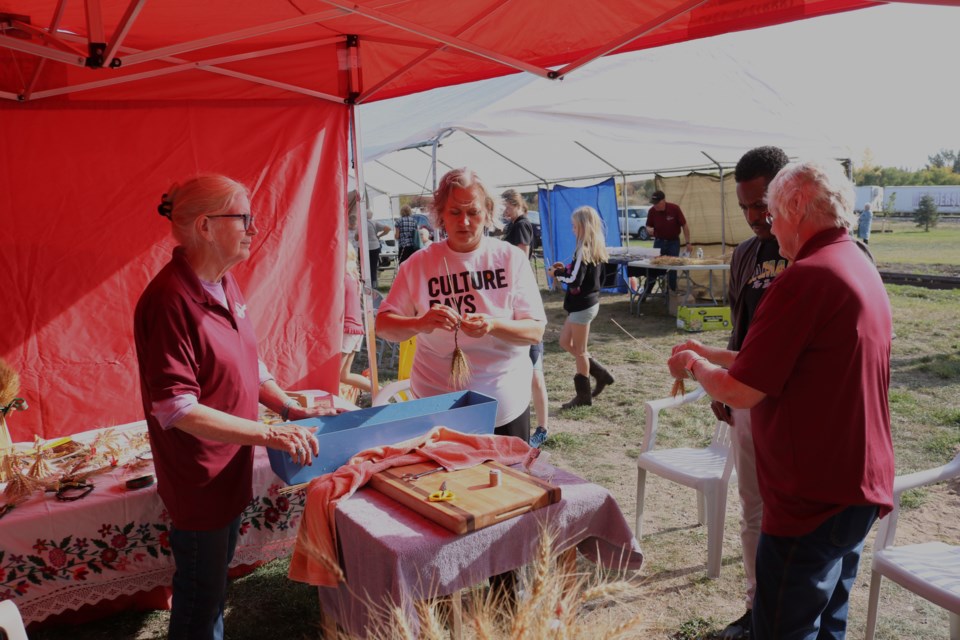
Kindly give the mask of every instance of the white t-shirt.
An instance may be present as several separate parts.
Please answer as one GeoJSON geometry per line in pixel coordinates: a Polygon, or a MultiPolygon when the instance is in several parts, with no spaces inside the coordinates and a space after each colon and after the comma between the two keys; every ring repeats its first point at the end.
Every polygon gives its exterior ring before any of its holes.
{"type": "MultiPolygon", "coordinates": [[[[447,241],[436,242],[416,252],[401,265],[387,297],[379,308],[379,312],[391,311],[401,316],[418,317],[436,303],[448,305],[463,314],[474,313],[496,318],[533,319],[546,323],[546,317],[539,289],[527,259],[520,249],[498,239],[483,237],[477,250],[467,253],[458,253],[449,248],[447,241]]],[[[501,426],[517,418],[530,405],[532,366],[529,356],[529,345],[514,345],[489,334],[479,339],[471,338],[461,331],[458,337],[459,346],[466,355],[471,374],[468,389],[496,398],[498,402],[496,426],[501,426]]],[[[454,391],[450,376],[452,357],[455,348],[453,332],[436,330],[431,333],[418,334],[411,379],[412,392],[420,398],[454,391]]]]}

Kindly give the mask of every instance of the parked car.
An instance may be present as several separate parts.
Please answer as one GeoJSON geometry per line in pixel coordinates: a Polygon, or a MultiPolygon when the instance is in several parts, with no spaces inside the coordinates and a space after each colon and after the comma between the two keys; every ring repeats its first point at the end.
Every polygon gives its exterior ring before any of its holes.
{"type": "MultiPolygon", "coordinates": [[[[628,206],[626,211],[627,223],[627,233],[631,236],[644,240],[650,239],[646,227],[646,223],[648,211],[652,207],[649,205],[643,205],[641,206],[628,206]]],[[[618,217],[623,225],[624,210],[621,207],[618,211],[618,217]]]]}

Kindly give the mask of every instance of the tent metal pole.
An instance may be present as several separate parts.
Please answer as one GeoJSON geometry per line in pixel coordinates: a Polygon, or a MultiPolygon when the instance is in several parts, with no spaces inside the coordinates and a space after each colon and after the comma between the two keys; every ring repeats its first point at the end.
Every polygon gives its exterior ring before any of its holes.
{"type": "MultiPolygon", "coordinates": [[[[227,76],[339,103],[343,103],[343,97],[329,94],[232,70],[221,68],[215,65],[251,57],[250,53],[193,62],[176,58],[163,58],[163,62],[173,63],[171,67],[145,72],[129,74],[104,80],[35,92],[32,97],[41,98],[66,94],[144,79],[195,69],[227,76]]],[[[334,38],[285,46],[259,52],[254,56],[270,55],[342,41],[341,36],[334,38]]],[[[64,34],[65,40],[80,39],[76,36],[68,37],[64,34]]],[[[126,47],[120,48],[124,50],[130,50],[126,47]]]]}
{"type": "Polygon", "coordinates": [[[502,153],[495,149],[472,134],[466,131],[460,131],[469,137],[495,154],[528,173],[536,178],[541,182],[548,183],[547,179],[539,175],[502,153]]]}
{"type": "MultiPolygon", "coordinates": [[[[452,170],[455,168],[450,165],[440,160],[436,156],[436,162],[444,166],[448,170],[452,170]]],[[[415,147],[416,150],[429,157],[433,154],[428,153],[424,150],[422,146],[418,146],[420,147],[415,147]]],[[[437,187],[435,185],[434,189],[437,187]]]]}
{"type": "Polygon", "coordinates": [[[577,60],[554,72],[554,78],[561,78],[578,68],[585,65],[618,49],[667,23],[676,18],[706,3],[709,0],[688,0],[688,2],[674,8],[658,17],[586,54],[577,60]]]}
{"type": "Polygon", "coordinates": [[[419,190],[416,194],[422,194],[424,186],[423,184],[408,176],[388,165],[379,160],[374,160],[375,163],[417,186],[419,190]]]}
{"type": "Polygon", "coordinates": [[[100,4],[100,0],[84,0],[86,19],[88,44],[91,48],[91,56],[92,54],[92,47],[97,44],[101,45],[105,45],[106,39],[103,24],[100,4]]]}
{"type": "Polygon", "coordinates": [[[530,64],[521,60],[458,38],[397,17],[389,15],[367,7],[360,7],[354,3],[341,0],[318,0],[321,2],[370,19],[447,45],[452,48],[461,50],[493,61],[518,70],[526,71],[544,78],[554,79],[554,73],[545,68],[530,64]]]}
{"type": "MultiPolygon", "coordinates": [[[[370,372],[371,400],[375,397],[379,389],[376,334],[372,291],[370,274],[371,270],[367,236],[366,189],[363,170],[361,133],[359,123],[357,105],[349,104],[350,125],[355,181],[357,191],[356,208],[358,240],[363,288],[362,298],[367,346],[367,353],[370,372]]],[[[358,41],[354,38],[348,38],[348,49],[352,49],[352,54],[348,54],[348,61],[351,67],[347,72],[350,78],[360,77],[358,73],[360,67],[358,41]]],[[[358,92],[359,88],[350,86],[349,90],[351,94],[358,92]]]]}
{"type": "Polygon", "coordinates": [[[573,141],[579,146],[598,159],[612,168],[621,176],[622,182],[622,192],[621,196],[622,200],[623,222],[621,236],[621,242],[626,242],[626,246],[629,247],[629,231],[627,205],[626,182],[626,177],[623,171],[613,164],[583,144],[578,141],[573,141]]]}
{"type": "MultiPolygon", "coordinates": [[[[368,100],[370,97],[399,77],[431,56],[435,53],[446,49],[447,45],[433,46],[431,50],[424,52],[416,58],[392,73],[362,93],[356,100],[357,104],[361,104],[368,100]]],[[[479,14],[459,28],[453,31],[452,35],[458,37],[474,26],[488,16],[496,11],[510,0],[500,0],[500,1],[479,14]]]]}
{"type": "MultiPolygon", "coordinates": [[[[136,64],[235,41],[242,40],[319,22],[343,16],[344,12],[338,9],[328,10],[309,13],[289,19],[248,28],[146,51],[140,51],[123,59],[123,66],[127,67],[136,64]]],[[[373,6],[383,6],[394,4],[395,0],[377,0],[369,4],[373,6]]]]}
{"type": "MultiPolygon", "coordinates": [[[[46,58],[41,58],[38,62],[31,79],[23,94],[23,100],[29,100],[46,63],[46,58]]],[[[57,6],[51,19],[51,21],[47,29],[48,33],[53,34],[57,32],[65,7],[67,0],[58,0],[57,6]]]]}
{"type": "Polygon", "coordinates": [[[104,65],[111,66],[118,50],[144,5],[147,0],[131,0],[112,37],[106,49],[103,59],[104,65]]]}
{"type": "Polygon", "coordinates": [[[86,66],[86,58],[77,54],[59,50],[52,47],[34,44],[20,39],[4,35],[0,35],[0,47],[14,50],[44,58],[55,60],[70,65],[82,67],[86,66]]]}
{"type": "MultiPolygon", "coordinates": [[[[720,185],[720,200],[721,222],[721,255],[725,257],[726,251],[725,233],[726,229],[725,198],[724,171],[722,164],[717,161],[704,151],[700,152],[714,163],[719,171],[720,185]]],[[[724,271],[721,280],[721,287],[722,299],[726,301],[727,275],[724,271]]]]}

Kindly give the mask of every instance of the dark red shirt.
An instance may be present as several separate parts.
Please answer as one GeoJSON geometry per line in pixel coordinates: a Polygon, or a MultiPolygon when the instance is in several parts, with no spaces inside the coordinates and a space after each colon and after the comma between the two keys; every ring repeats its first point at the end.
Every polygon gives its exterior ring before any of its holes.
{"type": "Polygon", "coordinates": [[[832,229],[816,235],[803,246],[794,262],[773,281],[760,303],[744,344],[729,372],[737,380],[767,395],[751,412],[759,484],[764,505],[762,530],[769,535],[796,536],[810,533],[825,520],[851,505],[878,504],[882,516],[892,509],[894,460],[888,404],[892,320],[889,300],[877,270],[844,229],[832,229]]]}
{"type": "Polygon", "coordinates": [[[666,202],[664,210],[660,211],[653,207],[648,210],[646,226],[653,227],[654,231],[653,237],[658,239],[675,240],[679,238],[683,226],[686,225],[686,220],[679,206],[673,203],[666,202]]]}
{"type": "Polygon", "coordinates": [[[174,427],[164,430],[152,414],[151,407],[153,402],[188,393],[196,396],[200,404],[243,418],[257,420],[259,387],[257,343],[243,297],[233,277],[228,273],[222,280],[229,311],[204,291],[182,248],[176,248],[171,260],[147,286],[136,307],[134,329],[143,403],[158,480],[158,491],[176,527],[186,530],[211,530],[225,526],[243,511],[252,498],[253,447],[212,441],[197,437],[174,427]]]}

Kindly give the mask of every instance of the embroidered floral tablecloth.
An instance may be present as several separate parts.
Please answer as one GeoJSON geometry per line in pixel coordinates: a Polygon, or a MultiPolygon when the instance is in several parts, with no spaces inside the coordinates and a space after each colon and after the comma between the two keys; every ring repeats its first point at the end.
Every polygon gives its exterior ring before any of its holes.
{"type": "MultiPolygon", "coordinates": [[[[52,493],[36,494],[0,519],[0,600],[13,599],[27,624],[58,613],[171,584],[174,566],[169,544],[170,521],[155,486],[130,491],[124,484],[130,477],[152,472],[151,464],[134,469],[122,463],[114,471],[94,477],[95,488],[89,495],[73,502],[59,502],[52,493]]],[[[253,478],[255,495],[242,515],[240,537],[232,566],[247,565],[286,556],[292,548],[303,507],[303,495],[280,496],[277,491],[285,485],[271,470],[265,450],[257,447],[253,478]]],[[[126,426],[126,430],[146,429],[143,423],[126,426]]]]}

